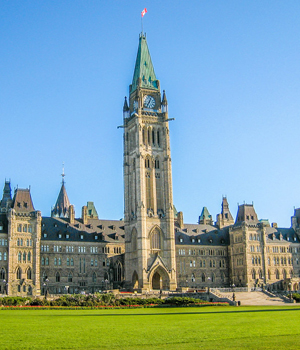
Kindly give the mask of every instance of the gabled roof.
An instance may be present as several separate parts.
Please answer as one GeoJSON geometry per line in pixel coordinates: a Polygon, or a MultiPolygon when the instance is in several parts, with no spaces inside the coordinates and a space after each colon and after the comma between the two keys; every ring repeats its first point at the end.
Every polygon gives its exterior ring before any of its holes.
{"type": "Polygon", "coordinates": [[[138,85],[144,88],[158,90],[158,85],[152,62],[147,43],[146,38],[144,34],[140,34],[138,50],[137,55],[134,72],[131,89],[131,92],[135,91],[138,85]]]}
{"type": "Polygon", "coordinates": [[[54,217],[63,217],[68,218],[69,216],[69,210],[70,204],[68,196],[65,187],[64,182],[63,180],[62,184],[56,203],[54,207],[51,212],[51,216],[54,217]]]}

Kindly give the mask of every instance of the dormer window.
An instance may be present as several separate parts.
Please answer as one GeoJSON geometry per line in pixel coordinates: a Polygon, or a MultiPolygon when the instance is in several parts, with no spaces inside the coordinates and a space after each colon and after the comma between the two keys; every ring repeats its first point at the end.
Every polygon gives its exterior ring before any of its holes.
{"type": "Polygon", "coordinates": [[[21,208],[19,207],[21,207],[21,203],[19,202],[17,202],[17,207],[21,208]]]}
{"type": "Polygon", "coordinates": [[[80,239],[83,240],[84,239],[84,235],[80,235],[80,239]]]}
{"type": "Polygon", "coordinates": [[[195,241],[195,239],[193,238],[191,240],[193,244],[195,241]]]}
{"type": "Polygon", "coordinates": [[[199,237],[197,241],[199,242],[197,243],[201,243],[201,239],[199,237]]]}
{"type": "Polygon", "coordinates": [[[28,206],[28,203],[27,202],[23,202],[24,209],[25,208],[29,207],[28,206]]]}
{"type": "Polygon", "coordinates": [[[97,239],[98,241],[98,236],[97,235],[94,237],[96,241],[97,239]]]}
{"type": "Polygon", "coordinates": [[[47,233],[44,233],[43,236],[45,238],[47,238],[47,233]]]}
{"type": "Polygon", "coordinates": [[[183,242],[183,238],[180,237],[179,240],[180,244],[181,243],[183,242]]]}
{"type": "Polygon", "coordinates": [[[61,239],[62,238],[62,234],[58,234],[58,238],[61,239]]]}
{"type": "Polygon", "coordinates": [[[294,240],[296,243],[297,239],[296,236],[294,236],[294,240]]]}
{"type": "Polygon", "coordinates": [[[66,239],[69,239],[70,236],[68,235],[70,234],[66,234],[66,239]]]}
{"type": "Polygon", "coordinates": [[[55,229],[57,226],[56,222],[54,225],[55,229]]]}

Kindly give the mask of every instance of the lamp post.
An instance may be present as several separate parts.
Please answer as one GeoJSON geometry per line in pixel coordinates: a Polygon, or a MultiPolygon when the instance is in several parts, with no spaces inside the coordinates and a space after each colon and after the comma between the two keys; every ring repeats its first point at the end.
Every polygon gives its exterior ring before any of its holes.
{"type": "Polygon", "coordinates": [[[235,284],[232,284],[232,290],[233,292],[232,299],[234,302],[236,298],[235,293],[235,284]]]}
{"type": "Polygon", "coordinates": [[[3,280],[4,288],[4,294],[8,295],[7,294],[7,290],[8,282],[7,284],[5,279],[3,280]]]}
{"type": "Polygon", "coordinates": [[[44,293],[45,299],[47,299],[48,293],[48,291],[47,286],[49,285],[47,285],[49,281],[49,280],[50,279],[46,278],[43,285],[44,289],[44,293]]]}
{"type": "Polygon", "coordinates": [[[211,278],[209,277],[207,278],[208,282],[208,286],[207,293],[209,297],[210,291],[210,285],[209,285],[211,278]]]}

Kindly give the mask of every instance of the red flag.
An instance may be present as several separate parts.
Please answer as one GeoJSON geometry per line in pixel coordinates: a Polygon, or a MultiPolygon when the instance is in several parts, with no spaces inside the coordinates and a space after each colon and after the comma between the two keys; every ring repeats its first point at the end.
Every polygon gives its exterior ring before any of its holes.
{"type": "Polygon", "coordinates": [[[141,17],[145,17],[143,16],[147,13],[147,9],[145,7],[144,9],[141,13],[141,17]]]}

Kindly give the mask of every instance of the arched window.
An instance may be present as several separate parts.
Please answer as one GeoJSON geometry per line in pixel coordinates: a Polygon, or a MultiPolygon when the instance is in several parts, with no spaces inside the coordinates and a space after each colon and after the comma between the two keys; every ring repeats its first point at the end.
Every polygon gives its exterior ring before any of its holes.
{"type": "Polygon", "coordinates": [[[204,273],[202,273],[201,277],[201,281],[204,282],[206,281],[206,277],[204,273]]]}
{"type": "Polygon", "coordinates": [[[146,142],[145,127],[144,127],[142,131],[142,137],[143,143],[145,146],[146,142]]]}
{"type": "Polygon", "coordinates": [[[60,282],[60,275],[58,271],[56,274],[56,282],[60,282]]]}
{"type": "Polygon", "coordinates": [[[287,278],[287,274],[285,269],[284,268],[282,272],[283,275],[283,279],[286,279],[287,278]]]}
{"type": "Polygon", "coordinates": [[[16,278],[19,279],[21,279],[22,275],[22,271],[20,267],[17,269],[16,276],[16,278]]]}
{"type": "Polygon", "coordinates": [[[31,279],[30,280],[32,279],[32,275],[31,270],[32,269],[28,268],[27,273],[27,279],[31,279]]]}
{"type": "Polygon", "coordinates": [[[256,278],[256,273],[254,269],[252,271],[252,279],[255,280],[256,278]]]}
{"type": "Polygon", "coordinates": [[[216,274],[212,273],[211,281],[214,282],[215,282],[215,275],[216,274]]]}
{"type": "Polygon", "coordinates": [[[48,267],[49,263],[49,259],[50,258],[46,257],[45,263],[48,267]]]}
{"type": "Polygon", "coordinates": [[[161,131],[157,130],[157,144],[159,148],[160,146],[160,132],[161,131]]]}
{"type": "Polygon", "coordinates": [[[21,241],[20,239],[21,244],[19,245],[23,246],[23,239],[21,237],[21,241]]]}
{"type": "Polygon", "coordinates": [[[17,242],[17,246],[20,246],[20,239],[18,237],[17,242]]]}
{"type": "Polygon", "coordinates": [[[43,256],[41,259],[41,265],[45,265],[45,258],[43,256]]]}
{"type": "Polygon", "coordinates": [[[72,282],[72,273],[69,273],[68,276],[68,282],[72,282]]]}
{"type": "Polygon", "coordinates": [[[26,252],[23,252],[23,262],[26,262],[26,252]]]}
{"type": "Polygon", "coordinates": [[[21,262],[22,256],[21,252],[19,252],[18,255],[18,262],[21,262]]]}
{"type": "Polygon", "coordinates": [[[278,279],[280,278],[279,274],[279,270],[276,269],[275,274],[275,278],[278,279]]]}
{"type": "Polygon", "coordinates": [[[195,275],[193,273],[191,276],[191,282],[195,282],[195,275]]]}
{"type": "Polygon", "coordinates": [[[0,278],[1,280],[5,280],[6,278],[6,274],[4,268],[2,268],[0,272],[0,278]]]}
{"type": "Polygon", "coordinates": [[[28,262],[31,262],[31,254],[29,251],[27,257],[28,262]]]}
{"type": "Polygon", "coordinates": [[[155,132],[153,128],[152,131],[152,144],[155,145],[155,132]]]}
{"type": "Polygon", "coordinates": [[[262,270],[259,270],[259,279],[262,279],[262,270]]]}
{"type": "Polygon", "coordinates": [[[251,242],[253,238],[251,233],[250,235],[249,238],[249,239],[251,242]]]}
{"type": "Polygon", "coordinates": [[[97,277],[95,272],[93,272],[92,278],[92,282],[95,283],[96,283],[96,281],[97,277]]]}
{"type": "Polygon", "coordinates": [[[223,283],[225,280],[225,276],[224,272],[221,272],[221,279],[223,283]]]}
{"type": "Polygon", "coordinates": [[[47,278],[47,275],[45,271],[44,271],[42,275],[42,279],[44,283],[45,282],[47,278]]]}
{"type": "Polygon", "coordinates": [[[151,143],[151,128],[149,127],[147,131],[148,132],[147,137],[148,135],[148,144],[150,147],[151,143]]]}
{"type": "Polygon", "coordinates": [[[157,228],[155,229],[154,229],[151,235],[150,242],[151,250],[153,251],[157,251],[161,250],[161,237],[160,232],[157,228]]]}

